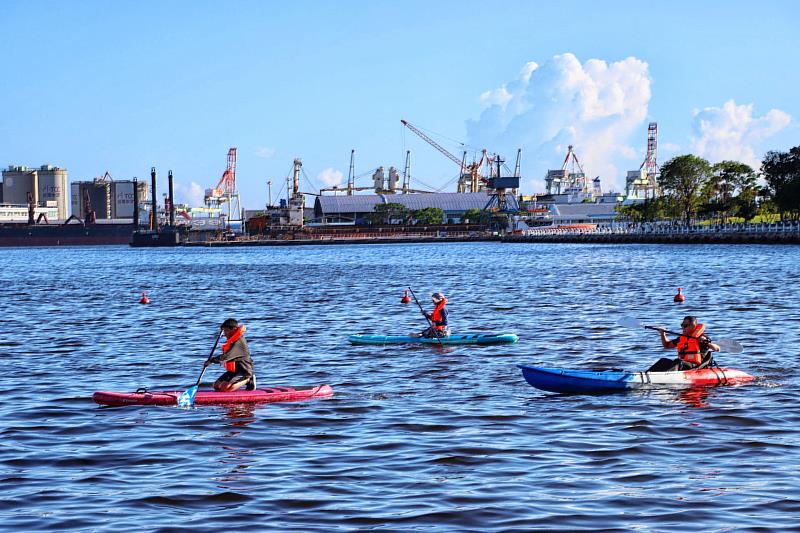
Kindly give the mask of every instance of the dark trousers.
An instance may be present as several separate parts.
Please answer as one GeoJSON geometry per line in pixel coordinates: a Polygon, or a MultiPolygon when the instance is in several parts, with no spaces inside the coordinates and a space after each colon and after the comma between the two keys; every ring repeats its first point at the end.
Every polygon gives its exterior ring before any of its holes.
{"type": "Polygon", "coordinates": [[[668,358],[661,358],[649,368],[646,372],[663,372],[689,370],[698,366],[683,361],[679,358],[672,359],[668,358]]]}

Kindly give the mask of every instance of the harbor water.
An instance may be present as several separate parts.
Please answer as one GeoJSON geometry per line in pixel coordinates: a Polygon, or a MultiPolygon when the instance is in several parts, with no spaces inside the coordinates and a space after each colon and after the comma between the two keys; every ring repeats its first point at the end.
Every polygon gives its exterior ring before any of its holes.
{"type": "MultiPolygon", "coordinates": [[[[173,531],[207,529],[290,531],[797,531],[800,527],[800,302],[800,248],[793,246],[706,245],[702,246],[465,243],[218,249],[133,249],[126,247],[7,249],[0,252],[2,376],[0,410],[0,529],[11,531],[173,531]],[[676,329],[686,314],[697,315],[711,337],[736,339],[746,347],[741,355],[717,354],[718,363],[756,375],[754,384],[703,389],[638,391],[603,395],[562,395],[543,392],[526,385],[517,363],[584,369],[644,369],[664,355],[656,331],[622,329],[616,322],[625,315],[676,329]],[[260,386],[330,384],[336,392],[332,399],[253,406],[101,408],[91,401],[93,391],[175,390],[195,384],[221,323],[228,316],[245,323],[260,386]],[[351,346],[346,337],[354,333],[408,333],[426,326],[418,308],[399,302],[410,285],[430,311],[430,292],[446,293],[453,332],[511,331],[521,336],[518,344],[494,346],[351,346]],[[677,287],[683,287],[686,303],[672,303],[677,287]],[[140,291],[147,291],[151,304],[138,305],[140,291]]],[[[221,369],[212,366],[203,380],[208,386],[221,369]]]]}

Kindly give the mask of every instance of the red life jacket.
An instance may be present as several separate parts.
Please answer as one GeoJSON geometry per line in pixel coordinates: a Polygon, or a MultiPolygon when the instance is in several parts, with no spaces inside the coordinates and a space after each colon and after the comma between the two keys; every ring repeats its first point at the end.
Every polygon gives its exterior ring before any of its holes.
{"type": "MultiPolygon", "coordinates": [[[[223,346],[222,349],[223,354],[226,354],[231,348],[234,343],[241,338],[244,333],[246,329],[245,325],[240,325],[231,336],[227,340],[223,346]]],[[[231,372],[235,372],[236,368],[235,361],[227,361],[223,363],[226,370],[231,372]]]]}
{"type": "MultiPolygon", "coordinates": [[[[681,335],[676,346],[679,358],[684,361],[695,364],[700,364],[702,361],[703,354],[701,354],[699,343],[697,339],[681,335]]],[[[693,337],[700,337],[703,333],[705,328],[703,324],[697,324],[690,335],[693,337]]]]}
{"type": "Polygon", "coordinates": [[[446,325],[437,325],[437,321],[438,322],[442,320],[442,310],[445,306],[447,302],[447,299],[442,299],[435,307],[431,315],[431,321],[435,329],[439,331],[443,331],[446,329],[446,325]]]}

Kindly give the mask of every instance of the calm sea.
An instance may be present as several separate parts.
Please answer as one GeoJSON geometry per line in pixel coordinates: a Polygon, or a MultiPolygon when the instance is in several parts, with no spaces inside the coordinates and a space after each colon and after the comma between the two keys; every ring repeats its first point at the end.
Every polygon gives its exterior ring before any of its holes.
{"type": "MultiPolygon", "coordinates": [[[[0,528],[5,530],[125,531],[236,530],[305,531],[800,531],[800,395],[797,366],[800,359],[800,246],[534,245],[487,244],[318,246],[288,248],[145,250],[124,248],[0,249],[0,344],[5,364],[0,380],[0,528]],[[627,315],[677,328],[684,314],[697,314],[713,338],[733,338],[746,346],[743,355],[718,355],[719,363],[757,375],[754,385],[696,390],[658,390],[594,396],[550,394],[527,386],[515,364],[526,363],[585,369],[644,369],[663,354],[655,332],[619,328],[616,320],[627,315]],[[332,384],[333,399],[246,407],[201,407],[189,410],[161,407],[100,408],[90,400],[94,390],[168,389],[193,385],[213,343],[217,324],[230,316],[246,323],[260,386],[332,384]],[[350,333],[403,333],[422,329],[425,321],[414,306],[399,303],[407,285],[423,296],[437,290],[447,294],[453,331],[514,331],[521,337],[517,345],[484,347],[352,346],[346,342],[350,333]],[[678,286],[687,293],[684,305],[671,302],[678,286]],[[152,304],[136,304],[143,289],[152,304]]],[[[209,384],[220,370],[212,366],[204,381],[209,384]]]]}

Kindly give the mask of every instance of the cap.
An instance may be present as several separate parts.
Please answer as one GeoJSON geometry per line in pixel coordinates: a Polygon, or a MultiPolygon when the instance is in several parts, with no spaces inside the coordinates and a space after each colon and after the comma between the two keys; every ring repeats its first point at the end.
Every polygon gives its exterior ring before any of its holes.
{"type": "Polygon", "coordinates": [[[436,301],[440,301],[444,299],[445,299],[445,297],[442,293],[438,292],[435,292],[431,294],[431,298],[436,301]]]}

